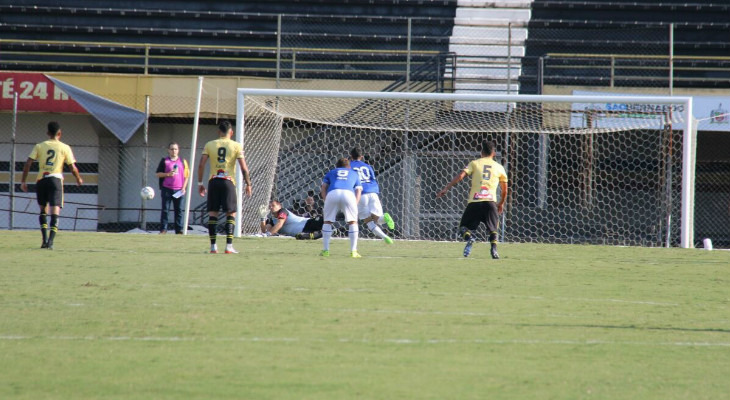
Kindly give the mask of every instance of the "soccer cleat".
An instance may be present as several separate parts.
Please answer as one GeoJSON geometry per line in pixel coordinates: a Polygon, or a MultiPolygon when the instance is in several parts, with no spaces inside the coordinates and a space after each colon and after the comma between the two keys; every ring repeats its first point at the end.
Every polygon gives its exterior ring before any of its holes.
{"type": "Polygon", "coordinates": [[[383,240],[386,244],[390,244],[389,245],[394,243],[394,240],[391,238],[387,236],[386,235],[383,239],[383,240]]]}
{"type": "Polygon", "coordinates": [[[472,249],[472,247],[476,239],[470,238],[467,242],[464,249],[463,254],[464,257],[468,257],[469,256],[472,249]]]}
{"type": "Polygon", "coordinates": [[[500,258],[498,253],[496,245],[492,245],[491,247],[491,251],[490,251],[492,259],[498,259],[500,258]]]}
{"type": "Polygon", "coordinates": [[[47,249],[49,250],[53,250],[54,246],[53,248],[53,244],[52,242],[48,242],[46,246],[47,249]]]}
{"type": "Polygon", "coordinates": [[[217,246],[218,245],[213,244],[212,246],[211,244],[210,250],[210,254],[216,254],[218,253],[217,246]]]}
{"type": "Polygon", "coordinates": [[[395,226],[393,218],[391,217],[389,213],[384,213],[383,216],[383,218],[387,226],[390,230],[393,230],[395,226]]]}
{"type": "Polygon", "coordinates": [[[330,256],[330,252],[327,250],[323,250],[318,254],[323,257],[328,257],[330,256]]]}
{"type": "Polygon", "coordinates": [[[351,251],[351,258],[362,258],[362,257],[357,251],[353,251],[352,253],[351,251]]]}
{"type": "Polygon", "coordinates": [[[226,246],[225,253],[226,254],[238,254],[239,252],[234,249],[231,244],[231,246],[226,246]]]}
{"type": "Polygon", "coordinates": [[[43,242],[41,246],[41,249],[45,249],[49,247],[48,246],[47,242],[43,242]]]}
{"type": "Polygon", "coordinates": [[[305,234],[301,233],[297,233],[295,236],[295,239],[298,240],[304,240],[305,238],[305,234]]]}

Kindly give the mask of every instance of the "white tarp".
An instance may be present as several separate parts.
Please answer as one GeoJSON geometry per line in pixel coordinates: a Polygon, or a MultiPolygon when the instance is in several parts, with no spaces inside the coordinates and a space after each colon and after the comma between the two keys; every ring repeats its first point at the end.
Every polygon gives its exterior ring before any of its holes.
{"type": "Polygon", "coordinates": [[[93,116],[123,143],[127,142],[145,121],[145,113],[112,101],[64,82],[50,76],[44,75],[88,112],[93,116]]]}

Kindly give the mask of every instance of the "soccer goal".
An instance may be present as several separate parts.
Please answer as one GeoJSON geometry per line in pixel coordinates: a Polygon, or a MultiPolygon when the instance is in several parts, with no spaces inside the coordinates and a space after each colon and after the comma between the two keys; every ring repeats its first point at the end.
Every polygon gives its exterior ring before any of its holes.
{"type": "Polygon", "coordinates": [[[462,181],[443,198],[435,199],[435,193],[478,155],[481,141],[493,141],[509,177],[509,192],[500,224],[500,242],[582,243],[651,246],[693,246],[694,139],[691,97],[619,97],[411,93],[238,89],[237,136],[244,144],[254,188],[254,198],[244,201],[241,225],[246,233],[258,230],[258,208],[274,197],[290,208],[302,210],[302,201],[312,189],[318,194],[322,176],[354,147],[359,147],[377,172],[383,206],[396,220],[395,236],[402,239],[455,240],[458,222],[465,205],[470,184],[462,181]]]}

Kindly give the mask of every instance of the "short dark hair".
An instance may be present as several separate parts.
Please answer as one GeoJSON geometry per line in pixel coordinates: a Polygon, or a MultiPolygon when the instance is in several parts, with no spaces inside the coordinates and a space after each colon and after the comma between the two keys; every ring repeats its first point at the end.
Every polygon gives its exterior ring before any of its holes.
{"type": "Polygon", "coordinates": [[[60,129],[61,129],[60,125],[56,122],[52,121],[48,123],[47,128],[49,136],[55,137],[60,129]]]}
{"type": "Polygon", "coordinates": [[[221,133],[228,133],[228,131],[232,129],[232,124],[227,120],[223,120],[219,122],[218,127],[218,128],[221,133]]]}
{"type": "Polygon", "coordinates": [[[346,158],[341,158],[337,161],[336,166],[338,168],[349,168],[350,164],[349,160],[346,158]]]}
{"type": "Polygon", "coordinates": [[[362,153],[360,149],[356,147],[352,149],[351,149],[350,153],[351,159],[355,160],[359,159],[362,155],[362,153]]]}
{"type": "Polygon", "coordinates": [[[486,140],[482,142],[481,147],[481,153],[487,155],[487,156],[491,155],[494,151],[495,147],[493,143],[486,140]]]}

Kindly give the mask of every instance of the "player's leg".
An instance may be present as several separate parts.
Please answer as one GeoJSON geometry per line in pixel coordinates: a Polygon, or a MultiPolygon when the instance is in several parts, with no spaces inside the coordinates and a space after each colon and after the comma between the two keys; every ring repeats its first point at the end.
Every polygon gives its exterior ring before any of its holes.
{"type": "Polygon", "coordinates": [[[394,230],[395,225],[394,221],[392,217],[389,213],[383,213],[381,217],[380,216],[377,222],[380,226],[384,223],[387,225],[390,230],[394,230]]]}
{"type": "Polygon", "coordinates": [[[40,210],[39,217],[39,223],[42,236],[42,243],[41,248],[47,248],[48,232],[48,224],[47,219],[48,205],[47,207],[48,201],[47,192],[45,189],[45,185],[40,184],[43,180],[37,182],[36,187],[36,195],[40,210]]]}
{"type": "Polygon", "coordinates": [[[341,210],[345,216],[345,220],[348,225],[348,236],[350,243],[351,258],[359,258],[361,257],[357,250],[357,245],[359,233],[359,229],[357,221],[358,213],[357,203],[354,192],[346,191],[343,194],[343,200],[341,203],[341,210]]]}
{"type": "Polygon", "coordinates": [[[183,196],[176,198],[171,196],[173,205],[174,213],[174,228],[176,234],[183,234],[183,229],[182,224],[183,226],[182,215],[182,202],[183,196]]]}
{"type": "Polygon", "coordinates": [[[325,256],[329,256],[330,242],[333,230],[332,223],[336,220],[338,209],[337,204],[340,191],[334,190],[329,192],[324,202],[322,231],[323,243],[323,249],[320,255],[325,256]]]}
{"type": "Polygon", "coordinates": [[[55,237],[58,231],[60,211],[63,205],[63,181],[58,178],[44,178],[50,181],[51,190],[49,192],[49,201],[50,223],[47,244],[47,248],[52,251],[55,237]]]}
{"type": "Polygon", "coordinates": [[[316,217],[308,219],[303,228],[302,232],[295,235],[296,239],[301,240],[313,240],[317,239],[322,238],[322,234],[323,220],[321,216],[316,217]]]}
{"type": "Polygon", "coordinates": [[[211,179],[208,183],[208,188],[207,207],[209,216],[208,223],[208,230],[210,242],[210,253],[217,253],[217,246],[216,241],[218,218],[219,213],[218,212],[221,206],[221,194],[217,183],[218,179],[211,179]]]}
{"type": "Polygon", "coordinates": [[[226,197],[224,207],[226,214],[225,230],[226,234],[226,243],[225,254],[234,254],[238,253],[233,247],[233,240],[235,229],[235,220],[237,201],[237,197],[235,187],[231,181],[225,179],[226,197]]]}
{"type": "Polygon", "coordinates": [[[476,239],[472,231],[478,229],[479,219],[479,209],[477,203],[469,203],[466,208],[462,216],[459,226],[459,233],[462,239],[466,241],[466,244],[463,253],[463,257],[468,257],[471,252],[473,244],[475,243],[476,239]]]}
{"type": "Polygon", "coordinates": [[[374,193],[362,194],[358,206],[358,218],[377,236],[383,240],[388,244],[392,244],[393,240],[384,233],[379,225],[375,222],[382,218],[383,213],[381,204],[378,195],[374,193]]]}
{"type": "Polygon", "coordinates": [[[489,204],[487,204],[485,221],[487,228],[489,232],[490,252],[492,259],[499,259],[499,255],[497,251],[497,235],[499,219],[497,209],[496,202],[485,202],[489,204]]]}
{"type": "Polygon", "coordinates": [[[170,194],[171,190],[163,186],[160,191],[161,204],[160,225],[160,234],[164,234],[167,232],[168,222],[168,216],[170,204],[172,197],[170,194]]]}

